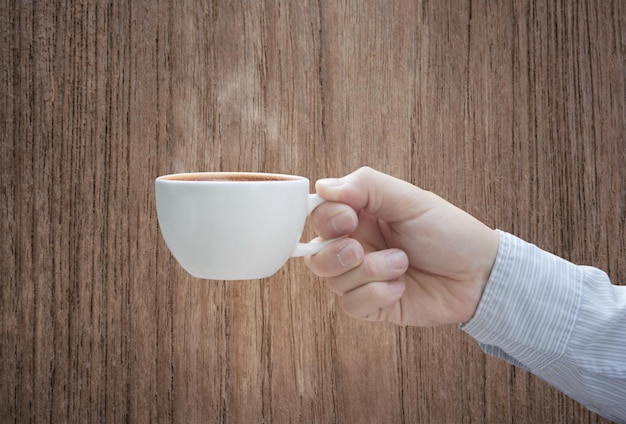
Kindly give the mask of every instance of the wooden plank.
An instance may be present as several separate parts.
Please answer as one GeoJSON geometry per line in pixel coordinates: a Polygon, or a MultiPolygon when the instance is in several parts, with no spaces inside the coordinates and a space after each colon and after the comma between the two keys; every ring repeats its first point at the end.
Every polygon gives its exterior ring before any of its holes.
{"type": "MultiPolygon", "coordinates": [[[[253,282],[208,282],[191,278],[174,261],[161,238],[154,208],[153,179],[160,174],[190,170],[237,170],[293,173],[315,179],[343,175],[365,164],[435,191],[493,226],[510,231],[572,261],[601,267],[618,283],[626,280],[626,224],[626,9],[621,0],[517,1],[264,2],[140,0],[132,2],[3,2],[0,7],[0,229],[0,408],[3,422],[488,422],[603,423],[602,419],[528,373],[484,355],[470,338],[454,326],[423,329],[357,322],[343,314],[323,280],[312,275],[300,259],[293,259],[273,277],[253,282]]],[[[302,239],[315,236],[309,227],[302,239]]]]}

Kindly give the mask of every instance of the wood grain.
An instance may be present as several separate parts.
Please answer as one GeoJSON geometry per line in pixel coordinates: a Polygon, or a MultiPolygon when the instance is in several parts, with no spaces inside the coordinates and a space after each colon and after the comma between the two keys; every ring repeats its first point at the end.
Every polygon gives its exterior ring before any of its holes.
{"type": "Polygon", "coordinates": [[[187,0],[46,2],[0,1],[0,275],[0,422],[256,422],[601,423],[605,421],[526,372],[482,354],[474,342],[456,327],[423,329],[357,322],[342,313],[325,284],[294,258],[272,278],[251,282],[206,282],[189,277],[173,260],[160,236],[154,206],[153,179],[163,173],[196,170],[278,171],[317,178],[342,175],[366,164],[434,191],[495,227],[512,232],[574,262],[598,266],[617,283],[626,281],[626,8],[622,0],[522,1],[195,1],[187,0]]]}

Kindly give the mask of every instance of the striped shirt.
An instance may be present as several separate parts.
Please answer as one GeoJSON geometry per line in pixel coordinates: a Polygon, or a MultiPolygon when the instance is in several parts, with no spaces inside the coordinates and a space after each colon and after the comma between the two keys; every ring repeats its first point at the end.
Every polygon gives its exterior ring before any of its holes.
{"type": "Polygon", "coordinates": [[[575,265],[505,232],[500,232],[500,246],[494,267],[474,317],[461,327],[478,342],[485,353],[501,358],[534,374],[593,411],[619,423],[626,423],[626,286],[613,286],[605,273],[595,268],[575,265]]]}

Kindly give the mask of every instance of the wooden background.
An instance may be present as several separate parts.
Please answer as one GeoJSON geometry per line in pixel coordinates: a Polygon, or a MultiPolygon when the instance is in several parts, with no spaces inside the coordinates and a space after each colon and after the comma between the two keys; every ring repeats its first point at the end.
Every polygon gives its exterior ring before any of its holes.
{"type": "Polygon", "coordinates": [[[196,170],[232,170],[292,173],[315,179],[343,175],[365,164],[435,191],[495,227],[510,231],[572,261],[601,267],[617,282],[626,282],[626,3],[621,0],[514,1],[444,0],[398,1],[208,1],[176,0],[100,1],[52,1],[0,0],[0,422],[351,423],[596,423],[605,421],[529,374],[482,354],[473,340],[455,326],[423,329],[357,322],[342,313],[324,282],[308,272],[301,259],[293,259],[274,277],[255,282],[216,282],[196,280],[182,271],[164,246],[156,220],[153,181],[158,174],[196,170]]]}

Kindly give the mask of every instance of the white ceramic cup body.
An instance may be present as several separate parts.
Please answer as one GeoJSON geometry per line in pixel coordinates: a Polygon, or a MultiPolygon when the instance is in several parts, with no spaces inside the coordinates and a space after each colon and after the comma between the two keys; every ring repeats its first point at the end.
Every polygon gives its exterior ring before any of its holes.
{"type": "Polygon", "coordinates": [[[314,253],[327,243],[299,243],[307,216],[323,199],[309,193],[309,180],[303,177],[274,174],[244,173],[192,173],[167,175],[156,178],[155,185],[157,213],[162,235],[171,253],[186,271],[198,278],[218,280],[243,280],[265,278],[277,272],[291,256],[300,256],[314,253]],[[190,181],[194,176],[211,176],[222,180],[190,181]],[[227,180],[232,177],[245,178],[241,180],[227,180]]]}

